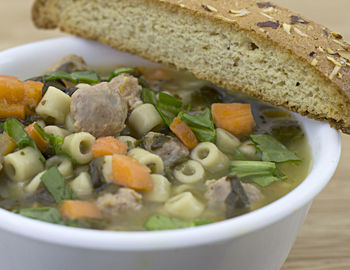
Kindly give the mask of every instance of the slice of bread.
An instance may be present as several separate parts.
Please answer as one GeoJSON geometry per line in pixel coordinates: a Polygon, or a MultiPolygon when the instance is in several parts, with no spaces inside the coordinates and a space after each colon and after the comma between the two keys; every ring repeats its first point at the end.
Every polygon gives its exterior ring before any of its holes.
{"type": "Polygon", "coordinates": [[[152,61],[163,63],[182,69],[187,69],[199,78],[208,80],[225,88],[239,90],[261,99],[319,120],[327,120],[330,124],[346,133],[350,133],[350,44],[342,40],[342,36],[293,12],[269,2],[248,0],[79,0],[36,0],[33,7],[32,16],[37,27],[44,28],[54,28],[58,27],[64,31],[83,37],[100,41],[120,50],[137,54],[152,61]]]}

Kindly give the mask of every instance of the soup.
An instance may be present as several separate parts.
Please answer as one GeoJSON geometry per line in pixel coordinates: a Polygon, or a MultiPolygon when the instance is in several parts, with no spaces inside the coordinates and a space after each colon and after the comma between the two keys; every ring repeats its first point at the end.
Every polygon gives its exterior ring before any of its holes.
{"type": "Polygon", "coordinates": [[[176,229],[199,226],[235,217],[257,209],[276,200],[293,189],[307,176],[311,162],[310,150],[302,129],[296,119],[288,112],[238,92],[228,91],[196,78],[192,74],[162,68],[140,67],[120,67],[111,72],[98,74],[90,70],[83,60],[75,56],[67,56],[52,67],[47,73],[23,82],[14,77],[0,75],[0,116],[2,124],[0,138],[0,207],[21,215],[43,221],[70,226],[106,230],[159,230],[176,229]]]}

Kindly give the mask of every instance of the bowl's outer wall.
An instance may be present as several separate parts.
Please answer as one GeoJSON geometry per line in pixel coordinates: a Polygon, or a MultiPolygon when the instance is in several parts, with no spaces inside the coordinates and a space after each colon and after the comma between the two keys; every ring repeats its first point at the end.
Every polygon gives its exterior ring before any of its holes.
{"type": "Polygon", "coordinates": [[[97,250],[69,247],[43,242],[20,236],[0,229],[0,253],[1,269],[12,270],[106,270],[232,270],[278,270],[285,261],[309,208],[309,204],[280,221],[262,229],[235,239],[212,244],[180,249],[157,251],[119,251],[97,250]]]}
{"type": "MultiPolygon", "coordinates": [[[[283,198],[261,209],[234,219],[190,230],[180,230],[176,232],[153,232],[140,235],[123,233],[93,233],[86,230],[79,230],[58,226],[49,226],[40,222],[23,218],[0,209],[0,255],[1,269],[8,270],[54,270],[58,269],[93,270],[97,269],[102,270],[176,270],[181,269],[190,270],[194,269],[207,270],[276,270],[281,267],[290,250],[314,196],[324,187],[334,173],[340,154],[340,136],[326,124],[303,118],[303,123],[313,151],[314,169],[303,183],[283,198]]],[[[117,64],[146,65],[150,63],[135,56],[116,52],[98,43],[71,37],[52,40],[46,42],[27,45],[0,53],[0,74],[14,75],[24,79],[39,74],[60,57],[70,53],[82,55],[91,66],[112,66],[117,64]]]]}

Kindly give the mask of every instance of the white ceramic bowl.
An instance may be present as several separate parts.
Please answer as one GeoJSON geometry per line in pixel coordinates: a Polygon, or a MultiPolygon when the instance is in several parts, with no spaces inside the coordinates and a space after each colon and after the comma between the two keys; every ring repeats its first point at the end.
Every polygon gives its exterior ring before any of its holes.
{"type": "MultiPolygon", "coordinates": [[[[148,232],[118,232],[102,231],[74,228],[50,224],[23,217],[0,209],[0,268],[8,270],[52,270],[65,269],[88,270],[177,270],[181,269],[190,270],[275,270],[280,269],[289,252],[311,204],[312,199],[322,190],[330,179],[336,168],[340,154],[341,146],[339,133],[324,123],[314,121],[301,116],[297,116],[304,128],[312,148],[313,166],[309,175],[299,186],[282,198],[256,211],[228,220],[200,227],[170,231],[148,232]]],[[[73,37],[67,37],[29,44],[8,50],[0,53],[0,74],[8,74],[26,78],[42,73],[49,65],[62,56],[72,53],[83,56],[89,65],[96,67],[117,65],[121,64],[140,65],[149,63],[135,56],[113,50],[102,44],[73,37]]]]}

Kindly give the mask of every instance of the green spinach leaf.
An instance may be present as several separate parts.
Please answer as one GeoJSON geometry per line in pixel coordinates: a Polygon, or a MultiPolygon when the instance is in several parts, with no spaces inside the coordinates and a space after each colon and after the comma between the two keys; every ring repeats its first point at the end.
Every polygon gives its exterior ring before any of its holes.
{"type": "Polygon", "coordinates": [[[296,155],[295,153],[290,151],[282,144],[278,141],[272,136],[267,134],[254,134],[250,135],[251,140],[255,143],[257,148],[261,151],[262,155],[262,160],[265,161],[281,162],[294,161],[300,161],[300,160],[296,155]]]}
{"type": "Polygon", "coordinates": [[[65,181],[63,176],[61,174],[56,167],[52,167],[44,173],[41,177],[41,179],[46,188],[49,192],[54,198],[57,204],[61,203],[62,200],[73,200],[77,199],[77,198],[73,191],[70,187],[65,181]]]}
{"type": "Polygon", "coordinates": [[[62,224],[63,221],[60,213],[56,208],[50,207],[45,207],[41,208],[24,208],[17,211],[17,213],[23,216],[39,220],[56,224],[62,224]]]}
{"type": "Polygon", "coordinates": [[[192,130],[200,141],[204,142],[207,141],[215,143],[216,139],[216,132],[215,128],[210,109],[207,107],[202,112],[198,113],[193,113],[191,114],[187,112],[180,112],[178,116],[181,120],[185,122],[192,130]]]}

